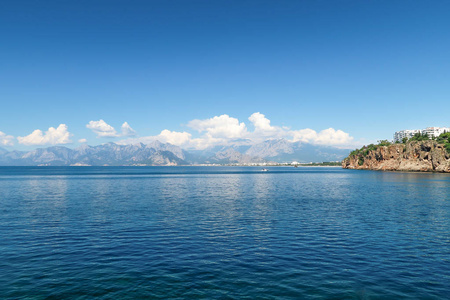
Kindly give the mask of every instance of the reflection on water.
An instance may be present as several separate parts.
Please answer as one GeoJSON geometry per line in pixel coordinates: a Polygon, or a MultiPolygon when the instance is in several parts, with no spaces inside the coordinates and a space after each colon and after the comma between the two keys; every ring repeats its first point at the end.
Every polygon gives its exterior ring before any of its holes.
{"type": "Polygon", "coordinates": [[[20,191],[19,195],[23,196],[16,205],[19,210],[18,216],[27,216],[27,219],[36,226],[40,226],[43,224],[50,224],[53,226],[57,227],[66,215],[67,203],[67,180],[66,176],[58,176],[48,180],[42,180],[39,178],[33,178],[24,182],[20,187],[20,191]]]}
{"type": "Polygon", "coordinates": [[[0,169],[0,298],[47,298],[98,299],[171,298],[376,298],[444,298],[449,294],[450,270],[450,176],[445,174],[428,174],[352,171],[335,168],[275,168],[263,173],[256,168],[68,168],[0,169]]]}

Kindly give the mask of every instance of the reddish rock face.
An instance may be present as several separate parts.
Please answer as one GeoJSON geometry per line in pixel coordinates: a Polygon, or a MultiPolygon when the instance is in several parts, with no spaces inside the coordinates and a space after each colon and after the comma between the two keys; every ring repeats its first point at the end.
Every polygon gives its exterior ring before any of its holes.
{"type": "Polygon", "coordinates": [[[450,155],[442,144],[438,144],[434,141],[422,141],[424,142],[413,141],[406,144],[395,144],[388,146],[379,146],[376,150],[371,150],[365,155],[361,153],[347,157],[342,163],[342,168],[353,169],[383,170],[390,171],[407,171],[430,172],[450,172],[450,155]]]}

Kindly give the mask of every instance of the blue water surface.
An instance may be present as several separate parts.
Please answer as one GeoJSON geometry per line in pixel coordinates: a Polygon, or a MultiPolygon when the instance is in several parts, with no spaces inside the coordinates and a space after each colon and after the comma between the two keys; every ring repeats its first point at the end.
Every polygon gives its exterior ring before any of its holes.
{"type": "Polygon", "coordinates": [[[271,167],[267,173],[256,167],[0,167],[0,299],[9,299],[237,299],[447,299],[450,294],[450,174],[404,173],[347,170],[319,167],[271,167]]]}

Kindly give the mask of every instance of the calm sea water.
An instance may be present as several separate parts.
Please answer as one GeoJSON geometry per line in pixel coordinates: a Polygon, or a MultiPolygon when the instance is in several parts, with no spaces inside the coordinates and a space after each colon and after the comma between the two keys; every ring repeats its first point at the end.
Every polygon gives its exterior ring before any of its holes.
{"type": "Polygon", "coordinates": [[[343,170],[339,168],[269,168],[269,172],[261,172],[261,168],[213,167],[0,167],[0,299],[123,299],[173,298],[274,299],[448,299],[450,295],[450,175],[343,170]]]}

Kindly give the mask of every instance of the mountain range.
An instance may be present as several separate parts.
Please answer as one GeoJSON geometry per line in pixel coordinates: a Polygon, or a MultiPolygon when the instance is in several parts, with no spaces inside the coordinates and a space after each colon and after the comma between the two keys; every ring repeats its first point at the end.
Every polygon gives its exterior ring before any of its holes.
{"type": "Polygon", "coordinates": [[[71,165],[82,166],[99,166],[108,165],[113,166],[128,165],[153,165],[160,166],[206,164],[243,164],[275,162],[279,163],[296,161],[301,163],[308,162],[339,161],[348,156],[349,150],[323,146],[319,146],[301,142],[293,143],[281,138],[275,140],[268,140],[257,144],[244,146],[240,145],[223,146],[202,150],[188,151],[176,146],[155,141],[148,144],[137,143],[139,144],[122,145],[111,143],[95,146],[83,145],[74,149],[61,146],[54,146],[46,148],[39,148],[32,151],[10,151],[0,148],[0,165],[7,166],[36,166],[40,165],[53,166],[67,166],[71,165]]]}

